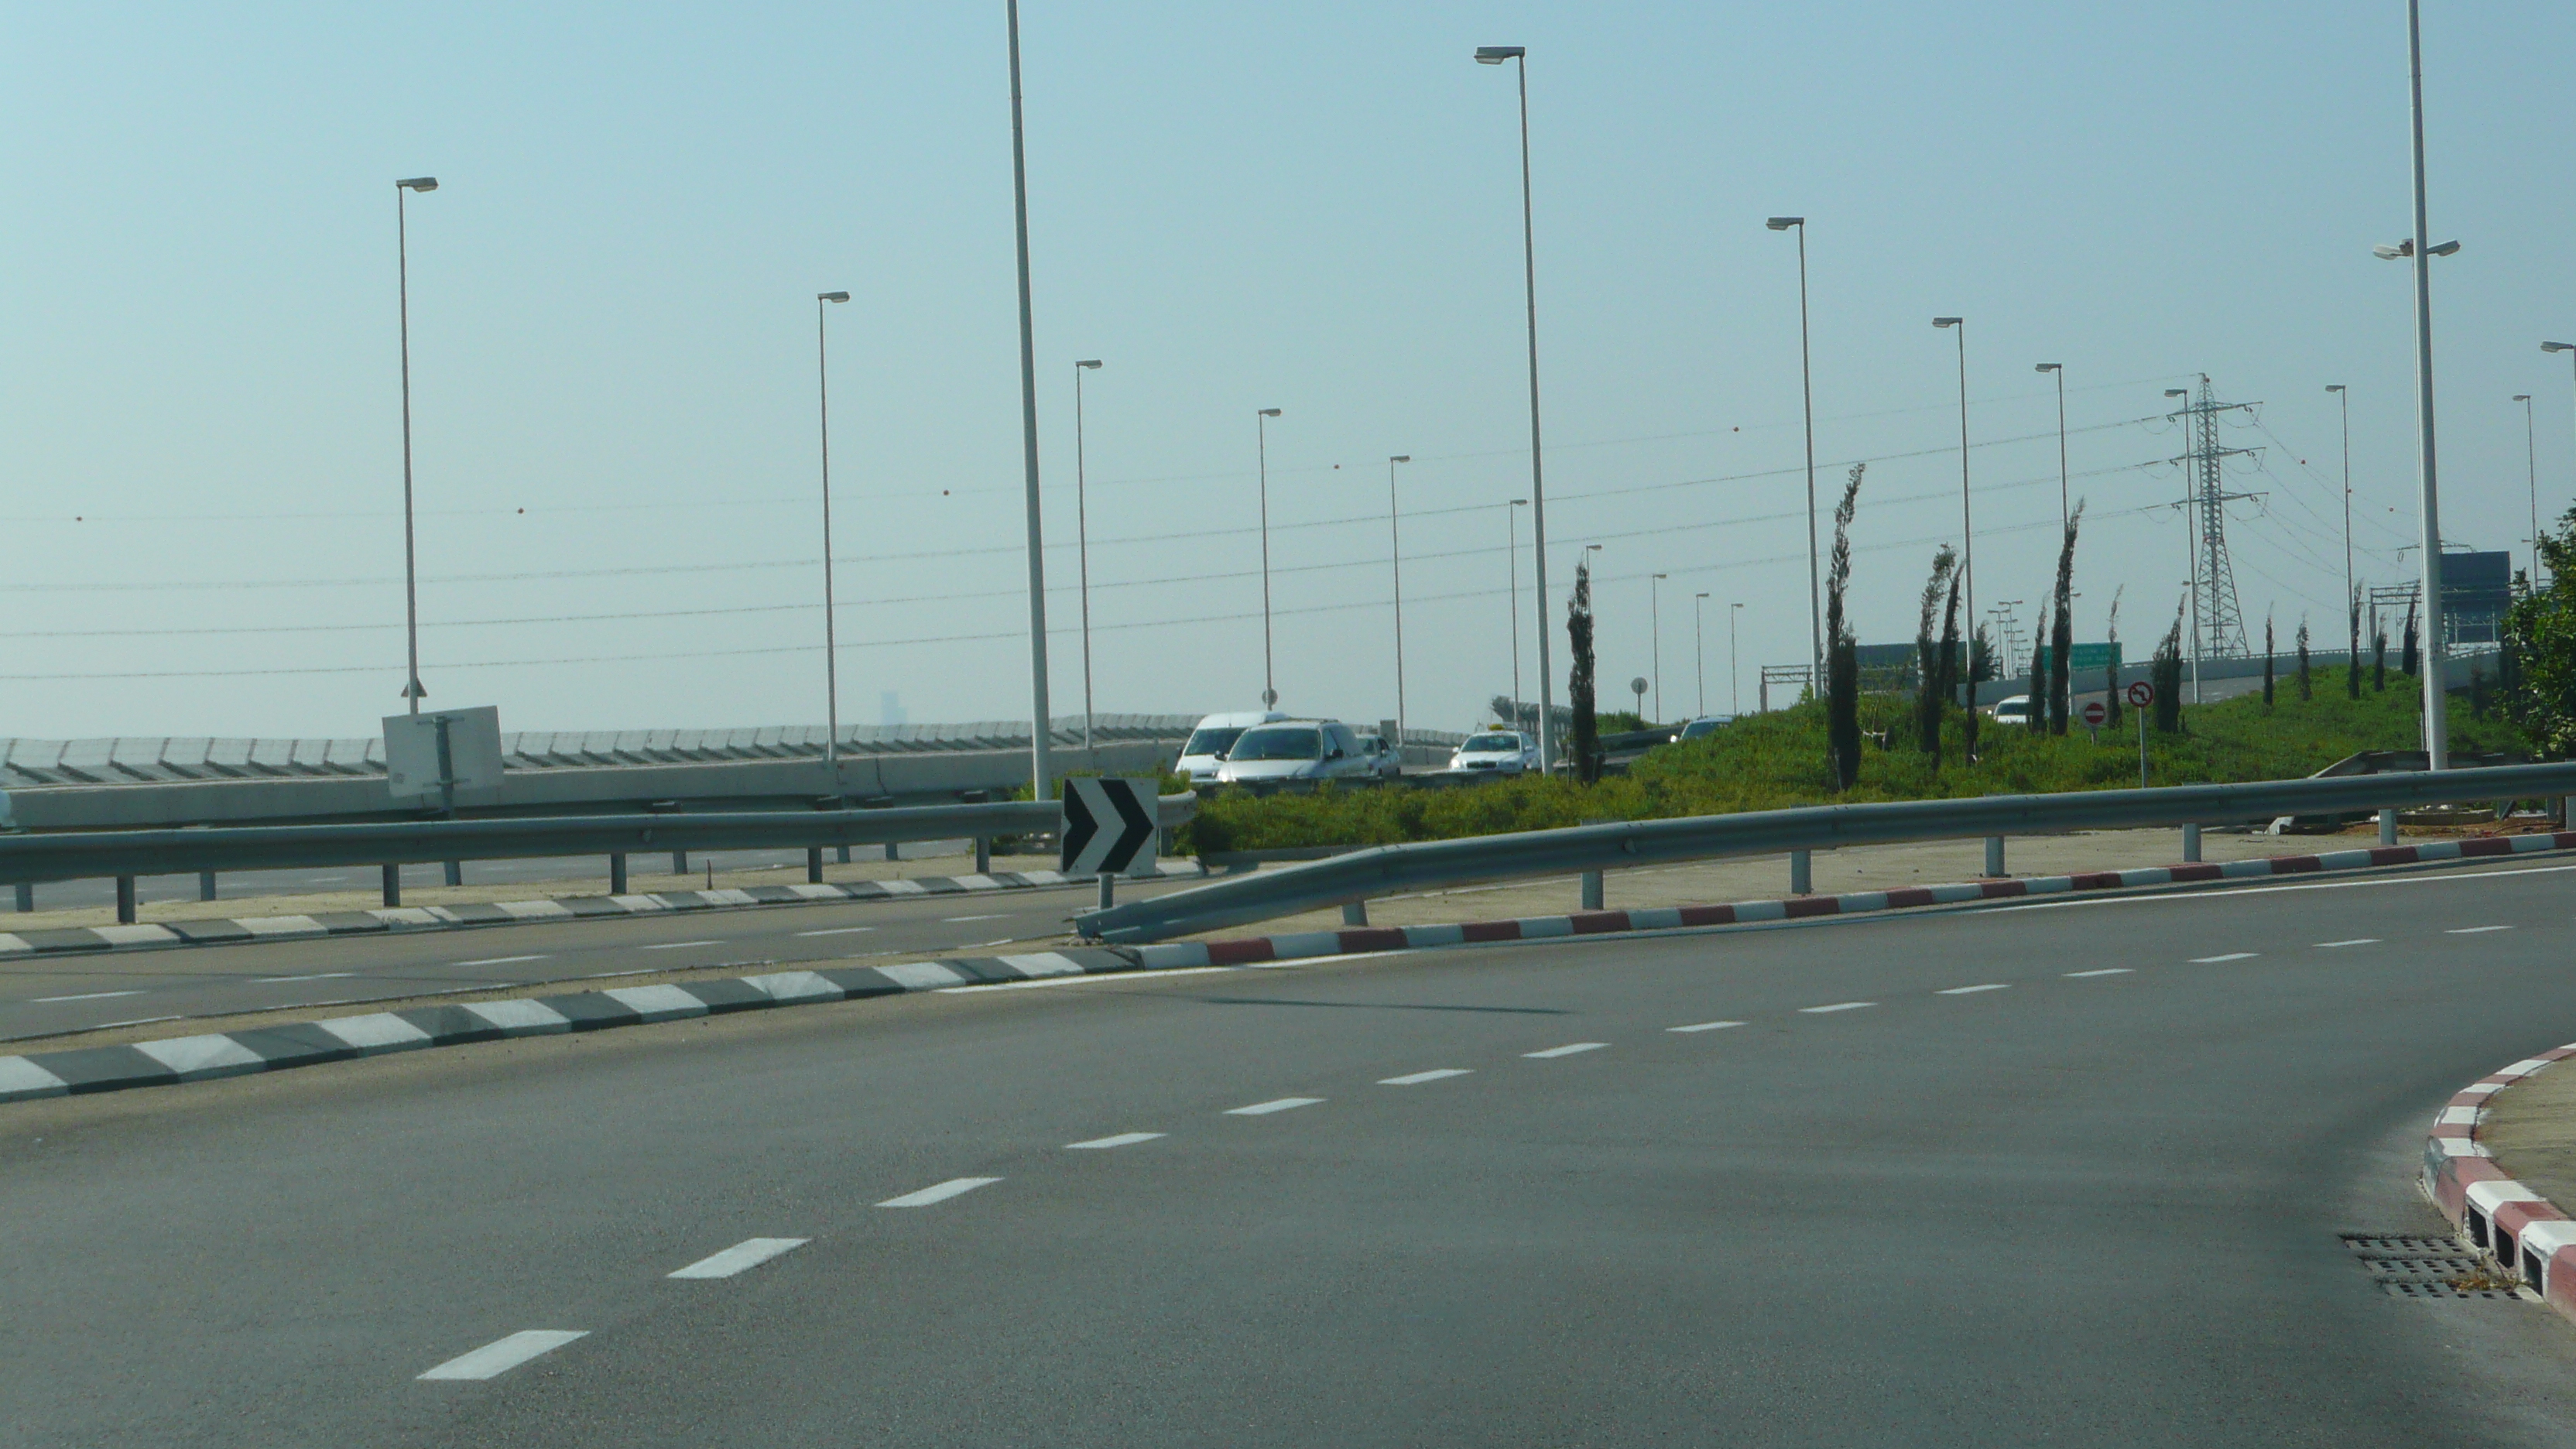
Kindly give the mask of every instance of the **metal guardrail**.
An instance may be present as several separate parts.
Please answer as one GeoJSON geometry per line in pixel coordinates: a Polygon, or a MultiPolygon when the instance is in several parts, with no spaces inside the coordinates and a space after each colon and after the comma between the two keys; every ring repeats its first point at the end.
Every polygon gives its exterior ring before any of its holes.
{"type": "MultiPolygon", "coordinates": [[[[607,855],[621,878],[627,853],[834,847],[1048,833],[1060,828],[1060,803],[1016,801],[860,810],[664,813],[300,825],[0,834],[0,881],[23,884],[114,877],[120,881],[119,917],[131,917],[132,880],[139,876],[293,868],[414,863],[607,855]]],[[[1196,795],[1161,796],[1157,820],[1168,828],[1196,814],[1196,795]]]]}
{"type": "Polygon", "coordinates": [[[1827,806],[1591,826],[1378,847],[1237,878],[1077,916],[1076,927],[1085,937],[1120,943],[1147,942],[1405,892],[1656,863],[1875,844],[2316,815],[2458,801],[2542,798],[2576,794],[2576,762],[2280,781],[1827,806]]]}

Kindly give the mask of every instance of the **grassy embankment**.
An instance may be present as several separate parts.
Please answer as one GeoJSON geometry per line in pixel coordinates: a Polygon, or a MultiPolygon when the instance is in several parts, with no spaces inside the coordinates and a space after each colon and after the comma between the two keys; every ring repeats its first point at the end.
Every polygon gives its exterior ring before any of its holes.
{"type": "MultiPolygon", "coordinates": [[[[1837,797],[1827,789],[1823,709],[1813,704],[1744,719],[1700,741],[1657,749],[1639,760],[1628,774],[1591,786],[1534,777],[1440,790],[1329,787],[1307,795],[1209,795],[1181,841],[1185,850],[1248,850],[1415,841],[1568,826],[1586,821],[1664,818],[1821,804],[2134,787],[2139,777],[2134,712],[2096,741],[2078,726],[2059,739],[1983,722],[1979,764],[1959,765],[1959,720],[1947,722],[1946,766],[1935,776],[1929,758],[1907,744],[1909,700],[1875,695],[1861,701],[1865,731],[1895,730],[1892,750],[1866,744],[1857,787],[1837,797]]],[[[2256,694],[2184,711],[2182,735],[2148,734],[2151,784],[2163,785],[2301,777],[2360,750],[2417,748],[2419,698],[2413,681],[2391,675],[2386,691],[2346,700],[2340,674],[2318,673],[2316,697],[2303,705],[2286,677],[2269,712],[2256,694]]],[[[2501,717],[2472,719],[2464,696],[2454,695],[2450,719],[2454,750],[2520,752],[2526,747],[2501,717]]]]}

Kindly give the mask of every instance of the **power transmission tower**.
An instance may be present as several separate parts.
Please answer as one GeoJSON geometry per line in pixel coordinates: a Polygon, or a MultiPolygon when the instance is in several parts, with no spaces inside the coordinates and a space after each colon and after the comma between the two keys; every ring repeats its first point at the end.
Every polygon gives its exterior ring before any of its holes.
{"type": "Polygon", "coordinates": [[[2246,657],[2250,654],[2226,543],[2224,503],[2261,496],[2225,490],[2224,458],[2252,454],[2256,449],[2220,447],[2217,416],[2224,411],[2249,410],[2253,404],[2217,404],[2209,376],[2202,374],[2197,398],[2186,397],[2182,408],[2188,452],[2178,462],[2185,468],[2189,522],[2193,535],[2192,623],[2197,655],[2214,658],[2246,657]]]}

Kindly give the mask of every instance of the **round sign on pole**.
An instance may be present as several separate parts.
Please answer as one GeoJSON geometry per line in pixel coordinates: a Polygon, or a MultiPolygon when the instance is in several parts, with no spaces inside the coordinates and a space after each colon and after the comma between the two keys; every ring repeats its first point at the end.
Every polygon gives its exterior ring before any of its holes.
{"type": "Polygon", "coordinates": [[[2128,701],[2134,706],[2143,708],[2152,704],[2156,695],[2153,686],[2149,681],[2140,680],[2129,685],[2125,691],[2128,701]]]}
{"type": "Polygon", "coordinates": [[[2081,715],[2082,721],[2087,728],[2098,728],[2106,723],[2108,715],[2107,705],[2101,700],[2091,700],[2082,705],[2081,715]]]}

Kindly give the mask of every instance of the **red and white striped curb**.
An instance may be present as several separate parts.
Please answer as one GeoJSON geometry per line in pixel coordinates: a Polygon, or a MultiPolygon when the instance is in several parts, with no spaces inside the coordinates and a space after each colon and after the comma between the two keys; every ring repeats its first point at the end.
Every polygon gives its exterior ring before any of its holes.
{"type": "Polygon", "coordinates": [[[2436,1119],[2424,1151],[2423,1184],[2428,1195],[2467,1240],[2532,1289],[2564,1316],[2576,1321],[2576,1221],[2532,1189],[2508,1177],[2478,1137],[2494,1095],[2575,1054],[2575,1043],[2509,1065],[2454,1095],[2436,1119]]]}
{"type": "Polygon", "coordinates": [[[1136,947],[1143,965],[1156,968],[1240,964],[1362,952],[1672,929],[1866,913],[1921,906],[2186,883],[2364,869],[2393,865],[2576,849],[2576,832],[2499,836],[2249,860],[2012,879],[1715,905],[1586,912],[1570,915],[1454,924],[1352,928],[1230,940],[1180,942],[1136,947]]]}

